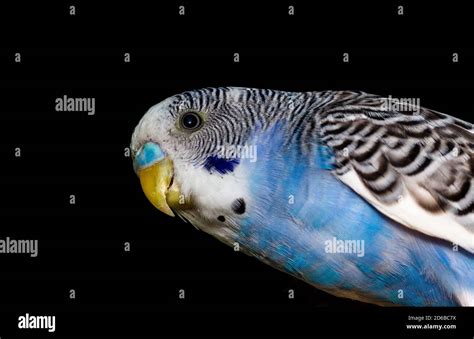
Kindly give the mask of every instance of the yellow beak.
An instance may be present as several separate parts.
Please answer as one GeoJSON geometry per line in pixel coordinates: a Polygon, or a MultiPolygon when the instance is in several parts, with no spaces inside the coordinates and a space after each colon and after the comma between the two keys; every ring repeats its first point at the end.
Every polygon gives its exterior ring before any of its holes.
{"type": "Polygon", "coordinates": [[[138,173],[143,191],[150,202],[160,211],[170,216],[174,217],[174,214],[170,207],[170,202],[172,206],[180,192],[175,184],[172,190],[170,187],[173,176],[173,163],[167,156],[161,160],[150,166],[139,170],[138,173]]]}

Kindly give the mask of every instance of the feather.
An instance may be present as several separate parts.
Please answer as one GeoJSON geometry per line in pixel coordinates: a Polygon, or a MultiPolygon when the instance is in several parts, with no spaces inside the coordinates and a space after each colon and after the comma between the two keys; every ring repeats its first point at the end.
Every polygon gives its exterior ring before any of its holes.
{"type": "Polygon", "coordinates": [[[384,99],[367,94],[354,92],[349,106],[346,94],[344,105],[340,106],[337,100],[324,108],[317,116],[319,125],[324,127],[319,130],[319,137],[322,143],[330,147],[333,153],[338,178],[387,216],[414,230],[452,242],[474,253],[474,187],[473,183],[474,165],[474,128],[470,123],[421,107],[418,113],[410,113],[384,110],[384,99]]]}

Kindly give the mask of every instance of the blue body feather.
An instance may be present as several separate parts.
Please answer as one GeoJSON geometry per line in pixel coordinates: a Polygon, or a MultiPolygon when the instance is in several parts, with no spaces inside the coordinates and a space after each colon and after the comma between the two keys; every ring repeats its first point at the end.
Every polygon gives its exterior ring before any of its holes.
{"type": "Polygon", "coordinates": [[[248,208],[247,218],[240,224],[240,232],[236,240],[241,243],[246,251],[275,267],[298,277],[328,292],[370,302],[420,306],[433,305],[452,306],[458,304],[454,292],[462,288],[474,289],[474,260],[471,254],[461,249],[453,251],[450,243],[410,230],[383,215],[331,173],[331,153],[328,148],[317,145],[313,148],[314,155],[310,161],[295,148],[283,148],[283,136],[276,128],[254,141],[258,145],[259,161],[255,163],[245,162],[251,177],[252,204],[248,208]],[[326,251],[327,242],[334,238],[342,240],[364,240],[364,254],[360,257],[354,253],[330,253],[326,251]]]}

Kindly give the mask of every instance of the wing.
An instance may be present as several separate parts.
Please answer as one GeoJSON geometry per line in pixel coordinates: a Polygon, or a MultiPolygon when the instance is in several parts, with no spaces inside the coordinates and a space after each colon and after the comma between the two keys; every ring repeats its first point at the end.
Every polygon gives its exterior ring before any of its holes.
{"type": "Polygon", "coordinates": [[[337,92],[335,99],[317,115],[317,127],[320,142],[330,148],[335,166],[334,172],[337,177],[368,201],[381,212],[405,226],[432,236],[447,240],[474,253],[474,187],[473,183],[474,165],[474,130],[473,125],[441,113],[412,105],[401,106],[400,102],[360,92],[337,92]]]}

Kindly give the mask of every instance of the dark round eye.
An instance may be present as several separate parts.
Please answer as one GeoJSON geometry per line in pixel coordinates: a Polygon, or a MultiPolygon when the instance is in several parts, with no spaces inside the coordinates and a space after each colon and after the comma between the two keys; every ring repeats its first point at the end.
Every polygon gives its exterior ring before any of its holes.
{"type": "Polygon", "coordinates": [[[194,130],[198,129],[201,125],[202,124],[202,120],[200,116],[196,113],[194,112],[188,112],[183,114],[180,121],[183,128],[187,130],[194,130]]]}

